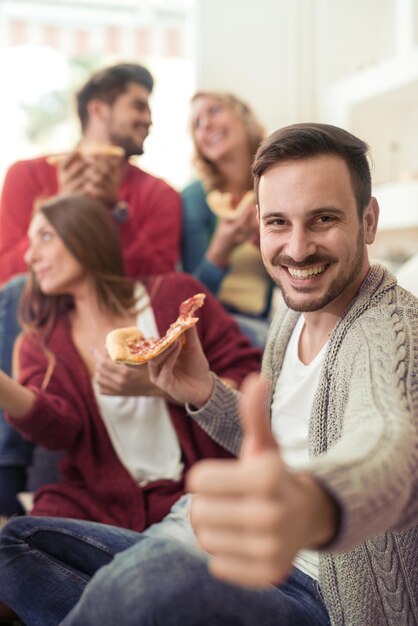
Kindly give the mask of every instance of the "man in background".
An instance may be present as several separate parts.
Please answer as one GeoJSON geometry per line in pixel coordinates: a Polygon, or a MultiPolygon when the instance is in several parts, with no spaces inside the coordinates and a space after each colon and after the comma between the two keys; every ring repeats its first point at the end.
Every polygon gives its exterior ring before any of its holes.
{"type": "Polygon", "coordinates": [[[156,274],[174,270],[178,259],[181,222],[181,206],[178,194],[167,184],[130,163],[128,158],[143,154],[143,145],[152,122],[149,100],[153,87],[153,78],[148,70],[141,65],[125,63],[106,68],[93,75],[77,93],[77,107],[82,133],[79,145],[60,159],[46,156],[14,163],[7,172],[3,187],[0,206],[0,283],[27,269],[23,257],[27,247],[27,230],[36,200],[60,193],[84,192],[101,200],[108,211],[112,211],[120,233],[127,276],[137,277],[141,274],[156,274]],[[99,149],[109,144],[122,148],[122,156],[107,154],[99,149]]]}

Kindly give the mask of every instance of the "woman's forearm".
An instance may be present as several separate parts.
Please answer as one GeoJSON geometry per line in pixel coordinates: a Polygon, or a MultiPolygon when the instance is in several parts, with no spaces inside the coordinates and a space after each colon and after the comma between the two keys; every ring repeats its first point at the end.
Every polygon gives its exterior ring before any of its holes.
{"type": "Polygon", "coordinates": [[[0,371],[0,405],[2,409],[13,417],[18,418],[23,416],[31,410],[35,401],[35,394],[30,390],[18,383],[3,372],[0,371]]]}

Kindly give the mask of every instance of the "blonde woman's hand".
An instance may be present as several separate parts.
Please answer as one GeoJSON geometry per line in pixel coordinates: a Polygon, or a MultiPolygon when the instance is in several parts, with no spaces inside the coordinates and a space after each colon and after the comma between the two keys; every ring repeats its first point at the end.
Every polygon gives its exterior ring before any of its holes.
{"type": "Polygon", "coordinates": [[[239,217],[233,220],[223,218],[219,220],[206,255],[208,260],[215,265],[226,268],[229,264],[231,255],[235,248],[247,241],[253,241],[258,231],[258,227],[256,219],[256,208],[255,204],[251,202],[246,207],[239,217]]]}

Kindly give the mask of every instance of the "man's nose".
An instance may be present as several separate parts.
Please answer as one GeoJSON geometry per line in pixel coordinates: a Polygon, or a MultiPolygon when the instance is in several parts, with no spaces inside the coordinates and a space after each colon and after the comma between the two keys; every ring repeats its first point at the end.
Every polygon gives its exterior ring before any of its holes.
{"type": "Polygon", "coordinates": [[[311,232],[301,226],[294,226],[290,232],[289,235],[286,247],[286,254],[297,262],[303,262],[308,257],[314,254],[318,248],[311,232]]]}
{"type": "Polygon", "coordinates": [[[152,114],[150,109],[148,109],[148,110],[143,116],[143,121],[149,128],[152,124],[152,114]]]}

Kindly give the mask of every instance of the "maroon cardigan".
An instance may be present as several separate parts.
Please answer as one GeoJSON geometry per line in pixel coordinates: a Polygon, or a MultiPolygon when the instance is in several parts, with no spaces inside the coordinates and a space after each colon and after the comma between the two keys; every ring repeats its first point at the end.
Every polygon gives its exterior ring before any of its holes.
{"type": "MultiPolygon", "coordinates": [[[[164,181],[143,171],[126,161],[123,178],[119,188],[119,198],[129,204],[129,218],[127,222],[118,226],[121,242],[126,275],[135,278],[145,275],[155,275],[174,270],[179,257],[181,229],[181,202],[179,194],[164,181]]],[[[5,282],[15,274],[28,271],[23,257],[28,245],[27,232],[32,215],[35,201],[40,198],[47,198],[58,193],[57,168],[47,163],[46,157],[39,158],[16,162],[8,170],[3,185],[0,204],[0,283],[5,282]]]]}
{"type": "MultiPolygon", "coordinates": [[[[44,486],[36,494],[32,515],[67,517],[97,521],[140,531],[163,518],[184,489],[184,481],[158,480],[140,488],[117,457],[98,409],[89,373],[72,340],[68,318],[64,317],[55,327],[47,346],[56,356],[56,365],[46,391],[40,391],[47,364],[46,357],[35,341],[25,336],[20,347],[20,382],[29,387],[36,393],[37,398],[31,412],[18,419],[8,418],[9,422],[27,439],[48,448],[67,450],[61,465],[63,482],[44,486]]],[[[212,370],[220,376],[230,378],[239,384],[248,373],[260,368],[260,352],[251,346],[217,300],[189,275],[173,273],[153,280],[147,285],[152,297],[152,303],[158,329],[162,336],[177,316],[179,303],[201,290],[207,293],[205,304],[199,311],[198,333],[212,370]]],[[[229,453],[212,440],[186,413],[183,407],[168,404],[169,412],[180,443],[185,471],[198,460],[205,457],[230,457],[229,453]]]]}

